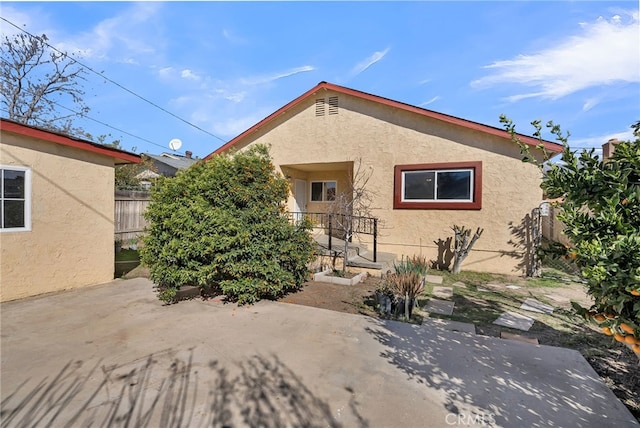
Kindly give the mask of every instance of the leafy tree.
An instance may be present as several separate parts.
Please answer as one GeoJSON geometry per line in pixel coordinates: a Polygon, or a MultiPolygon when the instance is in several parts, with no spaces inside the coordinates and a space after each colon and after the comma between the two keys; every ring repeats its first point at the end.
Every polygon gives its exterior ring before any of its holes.
{"type": "Polygon", "coordinates": [[[151,202],[144,216],[151,222],[141,253],[143,262],[150,267],[151,278],[156,285],[161,301],[174,301],[177,290],[184,285],[207,287],[218,285],[227,297],[240,303],[250,303],[263,298],[274,298],[287,291],[299,288],[308,276],[307,264],[314,258],[314,245],[309,233],[310,224],[291,225],[284,214],[284,205],[289,193],[289,184],[285,178],[276,173],[265,146],[258,145],[232,155],[218,155],[205,162],[198,162],[172,178],[160,177],[151,191],[151,202]]]}
{"type": "MultiPolygon", "coordinates": [[[[564,146],[560,162],[551,164],[543,179],[542,187],[550,198],[561,198],[559,219],[565,224],[564,232],[574,245],[564,247],[564,256],[575,260],[587,282],[587,290],[594,300],[594,305],[588,309],[573,304],[578,313],[599,323],[604,333],[632,346],[634,352],[640,353],[640,120],[633,125],[635,140],[616,144],[613,156],[609,159],[602,159],[592,150],[572,151],[568,144],[568,133],[564,134],[559,126],[550,121],[546,126],[564,146]]],[[[502,115],[501,121],[515,142],[519,143],[525,160],[535,162],[527,147],[518,140],[513,123],[502,115]]],[[[532,122],[536,130],[534,134],[542,142],[540,121],[532,122]]]]}
{"type": "Polygon", "coordinates": [[[2,57],[0,65],[2,104],[10,119],[24,124],[63,132],[68,134],[83,135],[81,130],[73,127],[72,118],[87,114],[89,109],[84,102],[84,92],[81,85],[85,72],[84,68],[66,54],[51,50],[48,46],[46,35],[32,37],[26,34],[18,34],[13,36],[4,36],[0,42],[2,57]],[[66,108],[70,103],[74,108],[66,108]],[[63,109],[69,113],[62,113],[63,109]]]}

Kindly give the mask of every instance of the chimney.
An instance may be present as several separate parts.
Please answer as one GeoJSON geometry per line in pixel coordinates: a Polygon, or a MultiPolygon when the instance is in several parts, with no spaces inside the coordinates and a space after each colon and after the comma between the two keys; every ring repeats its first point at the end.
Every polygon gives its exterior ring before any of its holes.
{"type": "Polygon", "coordinates": [[[615,150],[615,145],[619,143],[619,141],[617,138],[613,138],[609,140],[608,139],[607,143],[603,144],[602,148],[603,152],[603,160],[605,160],[611,158],[615,150]]]}
{"type": "Polygon", "coordinates": [[[185,154],[186,158],[191,159],[192,157],[192,152],[190,151],[186,151],[185,154]]]}

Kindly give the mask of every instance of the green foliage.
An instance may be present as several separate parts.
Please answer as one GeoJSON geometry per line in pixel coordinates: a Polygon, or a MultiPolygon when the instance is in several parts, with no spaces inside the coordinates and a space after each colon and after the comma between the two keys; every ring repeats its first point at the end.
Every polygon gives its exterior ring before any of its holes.
{"type": "MultiPolygon", "coordinates": [[[[631,334],[620,327],[632,327],[636,342],[640,344],[640,121],[633,126],[635,141],[617,143],[612,159],[603,160],[591,150],[572,151],[567,143],[568,135],[564,135],[559,126],[550,122],[546,125],[564,147],[560,162],[552,164],[543,179],[542,187],[550,198],[561,198],[559,219],[565,224],[564,232],[574,245],[564,247],[564,257],[574,259],[587,283],[588,291],[596,303],[589,310],[576,305],[577,312],[589,318],[598,318],[601,325],[610,328],[612,333],[619,333],[618,338],[631,334]]],[[[501,120],[514,141],[519,143],[525,160],[535,161],[528,148],[518,140],[513,123],[503,116],[501,120]]],[[[538,121],[532,123],[537,130],[535,136],[539,138],[541,127],[538,121]]],[[[631,338],[626,342],[631,344],[631,338]]]]}
{"type": "Polygon", "coordinates": [[[205,162],[199,162],[171,178],[160,178],[151,191],[152,198],[145,216],[151,223],[141,251],[143,262],[150,267],[150,274],[159,291],[159,297],[168,302],[175,298],[175,291],[185,284],[205,287],[218,285],[228,298],[242,304],[254,302],[262,298],[274,298],[287,291],[299,288],[308,276],[307,264],[312,260],[314,245],[308,232],[310,224],[291,225],[284,214],[284,205],[289,193],[288,181],[276,173],[266,147],[258,145],[232,155],[218,155],[205,162]]]}
{"type": "Polygon", "coordinates": [[[412,273],[423,277],[427,274],[428,270],[428,262],[425,256],[421,256],[416,255],[410,258],[403,256],[400,263],[394,263],[394,269],[396,274],[405,274],[412,273]]]}
{"type": "Polygon", "coordinates": [[[391,294],[397,302],[402,302],[405,319],[410,319],[411,313],[410,305],[415,299],[424,289],[425,276],[428,270],[428,263],[426,257],[417,255],[410,258],[403,256],[400,264],[394,263],[394,267],[395,273],[391,273],[387,274],[382,291],[385,294],[391,294]]]}

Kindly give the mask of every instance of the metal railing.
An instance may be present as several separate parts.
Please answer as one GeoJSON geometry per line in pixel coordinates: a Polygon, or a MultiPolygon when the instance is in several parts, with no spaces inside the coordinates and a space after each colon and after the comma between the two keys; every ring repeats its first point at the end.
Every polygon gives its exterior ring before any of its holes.
{"type": "Polygon", "coordinates": [[[345,237],[346,232],[345,226],[351,223],[351,234],[364,234],[373,236],[373,262],[377,262],[377,235],[378,219],[372,217],[350,216],[343,214],[315,212],[287,212],[288,219],[294,223],[298,223],[304,219],[308,219],[312,223],[314,228],[320,228],[327,231],[328,239],[328,249],[332,252],[332,237],[345,237]]]}

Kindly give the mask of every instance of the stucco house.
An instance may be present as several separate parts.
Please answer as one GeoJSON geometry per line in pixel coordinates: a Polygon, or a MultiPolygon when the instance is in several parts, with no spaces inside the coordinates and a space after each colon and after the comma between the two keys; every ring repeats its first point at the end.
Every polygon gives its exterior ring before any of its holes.
{"type": "Polygon", "coordinates": [[[151,186],[152,180],[161,176],[172,177],[180,170],[185,169],[197,162],[199,159],[193,157],[192,151],[186,151],[184,156],[174,153],[168,153],[164,152],[158,155],[147,153],[142,154],[142,158],[148,161],[149,167],[140,172],[136,177],[140,182],[141,186],[148,189],[151,186]]]}
{"type": "MultiPolygon", "coordinates": [[[[443,254],[443,242],[453,236],[452,225],[484,228],[484,233],[463,265],[463,269],[511,274],[522,273],[526,247],[520,228],[526,218],[542,201],[541,174],[537,167],[522,162],[519,148],[504,130],[421,108],[330,83],[321,82],[230,141],[206,157],[260,143],[270,146],[270,153],[279,170],[290,180],[292,192],[287,207],[292,212],[325,212],[335,195],[348,188],[358,161],[371,176],[367,186],[373,195],[373,215],[379,219],[378,250],[401,256],[424,255],[433,261],[443,254]]],[[[541,141],[521,134],[521,141],[532,146],[533,154],[542,157],[542,152],[534,147],[541,141]]],[[[545,148],[554,154],[561,151],[561,145],[544,141],[545,148]]],[[[371,246],[371,235],[358,236],[367,245],[371,246]]]]}
{"type": "Polygon", "coordinates": [[[54,291],[103,283],[112,280],[114,275],[114,165],[125,163],[140,163],[140,157],[135,154],[25,125],[0,118],[1,219],[0,224],[0,301],[7,301],[54,291]]]}

